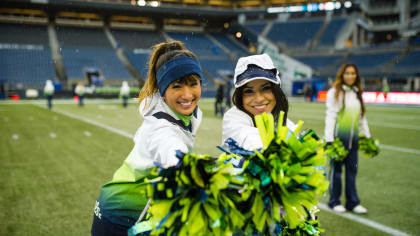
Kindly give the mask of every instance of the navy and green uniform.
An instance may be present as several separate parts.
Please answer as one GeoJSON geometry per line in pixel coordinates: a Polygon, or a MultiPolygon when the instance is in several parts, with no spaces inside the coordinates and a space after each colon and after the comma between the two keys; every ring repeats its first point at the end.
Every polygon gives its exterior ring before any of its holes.
{"type": "Polygon", "coordinates": [[[335,98],[336,89],[332,88],[328,91],[326,105],[327,106],[325,124],[325,138],[326,142],[333,142],[336,136],[342,141],[344,146],[350,151],[348,155],[342,162],[332,161],[331,163],[330,182],[330,199],[328,204],[331,208],[337,205],[340,205],[340,198],[342,186],[341,184],[342,166],[345,165],[345,186],[346,202],[345,207],[350,210],[361,203],[360,202],[355,185],[357,172],[358,158],[358,136],[360,132],[370,138],[370,134],[366,118],[365,116],[361,116],[361,105],[356,92],[358,88],[343,85],[344,94],[339,94],[337,101],[335,98]]]}
{"type": "Polygon", "coordinates": [[[127,107],[127,101],[129,97],[130,93],[130,87],[129,87],[127,82],[123,80],[122,85],[120,89],[120,96],[123,100],[123,107],[127,107]]]}
{"type": "Polygon", "coordinates": [[[46,83],[46,85],[44,87],[44,95],[47,99],[47,104],[49,109],[53,108],[52,107],[52,102],[53,96],[55,91],[54,86],[51,80],[47,80],[46,83]]]}
{"type": "Polygon", "coordinates": [[[150,97],[146,98],[140,106],[139,110],[144,119],[134,138],[135,145],[131,152],[122,165],[115,173],[111,181],[103,186],[99,196],[95,205],[94,214],[94,222],[92,228],[92,235],[127,235],[127,230],[135,224],[147,201],[144,191],[145,186],[143,180],[148,171],[155,166],[169,167],[177,164],[178,160],[175,155],[177,149],[183,152],[191,152],[194,142],[195,135],[201,122],[202,114],[198,106],[191,116],[186,117],[176,113],[169,108],[160,95],[157,93],[150,97]]]}

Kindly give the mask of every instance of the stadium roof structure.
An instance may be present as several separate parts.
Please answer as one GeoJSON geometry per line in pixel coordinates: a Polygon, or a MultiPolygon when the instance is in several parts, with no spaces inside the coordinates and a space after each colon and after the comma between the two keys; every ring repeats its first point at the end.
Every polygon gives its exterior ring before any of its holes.
{"type": "Polygon", "coordinates": [[[267,8],[274,6],[280,6],[296,4],[317,3],[328,2],[328,0],[305,1],[299,0],[159,0],[157,1],[145,0],[53,0],[1,0],[0,7],[11,8],[36,9],[45,11],[49,13],[60,12],[64,11],[97,13],[103,15],[111,15],[120,14],[126,16],[138,16],[147,17],[155,19],[168,18],[173,18],[194,19],[204,21],[228,21],[236,19],[241,14],[248,16],[253,15],[267,14],[267,8]]]}

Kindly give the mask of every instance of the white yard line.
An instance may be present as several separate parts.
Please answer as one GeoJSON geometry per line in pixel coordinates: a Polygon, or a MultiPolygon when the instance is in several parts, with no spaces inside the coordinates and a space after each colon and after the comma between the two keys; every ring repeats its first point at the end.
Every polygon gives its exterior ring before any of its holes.
{"type": "MultiPolygon", "coordinates": [[[[329,209],[325,204],[319,203],[318,205],[320,209],[334,213],[343,217],[371,227],[383,232],[393,235],[400,236],[409,236],[408,234],[375,222],[358,216],[347,213],[338,214],[329,209]]],[[[87,123],[103,128],[107,130],[115,133],[129,138],[133,138],[133,135],[126,132],[98,122],[64,111],[58,109],[54,109],[53,111],[87,123]]]]}
{"type": "Polygon", "coordinates": [[[409,236],[409,234],[400,231],[368,219],[349,213],[337,213],[332,210],[326,205],[322,203],[319,203],[318,206],[321,209],[340,216],[350,220],[355,221],[362,224],[376,229],[383,232],[387,233],[391,235],[400,236],[409,236]]]}
{"type": "Polygon", "coordinates": [[[112,127],[98,122],[90,119],[73,114],[69,112],[64,111],[59,109],[53,109],[53,111],[60,114],[65,115],[78,120],[94,125],[105,129],[107,130],[126,137],[132,139],[133,137],[134,136],[126,132],[112,127]]]}
{"type": "MultiPolygon", "coordinates": [[[[420,132],[420,126],[412,125],[405,125],[396,123],[386,122],[368,122],[369,126],[375,126],[382,127],[395,128],[413,130],[419,130],[420,132]]],[[[320,121],[324,121],[325,120],[324,117],[321,117],[309,115],[302,115],[302,113],[299,114],[301,115],[295,115],[292,117],[301,117],[316,120],[320,121]]]]}
{"type": "MultiPolygon", "coordinates": [[[[121,135],[131,138],[134,136],[122,131],[109,126],[107,126],[93,120],[83,117],[55,108],[53,108],[52,111],[66,115],[73,118],[78,119],[97,126],[101,127],[110,131],[113,132],[120,134],[119,132],[124,132],[121,135]]],[[[399,152],[404,152],[413,154],[420,155],[420,150],[417,149],[405,148],[391,145],[381,144],[381,148],[388,150],[399,152]]],[[[307,118],[317,119],[321,119],[318,117],[309,117],[307,118]]],[[[41,105],[37,105],[42,108],[47,108],[41,105]]],[[[6,122],[6,117],[5,120],[6,122]]]]}
{"type": "Polygon", "coordinates": [[[403,152],[415,154],[420,155],[420,150],[416,149],[404,148],[396,146],[381,144],[381,148],[393,151],[399,152],[403,152]]]}

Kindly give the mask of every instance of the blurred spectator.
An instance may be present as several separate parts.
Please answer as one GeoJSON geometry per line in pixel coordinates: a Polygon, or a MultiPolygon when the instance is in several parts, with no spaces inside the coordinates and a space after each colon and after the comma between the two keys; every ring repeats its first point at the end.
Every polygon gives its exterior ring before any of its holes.
{"type": "Polygon", "coordinates": [[[120,89],[120,96],[122,99],[123,103],[123,107],[125,108],[127,107],[127,103],[129,96],[130,92],[130,88],[127,82],[123,80],[122,85],[120,89]]]}
{"type": "Polygon", "coordinates": [[[229,76],[226,88],[225,96],[226,102],[225,101],[226,105],[226,109],[230,108],[231,106],[232,89],[234,86],[233,80],[231,76],[230,78],[229,76]]]}
{"type": "Polygon", "coordinates": [[[52,101],[54,93],[54,88],[53,84],[51,80],[47,80],[44,89],[44,97],[45,95],[47,99],[48,109],[51,109],[52,107],[52,101]]]}
{"type": "Polygon", "coordinates": [[[224,112],[223,100],[224,96],[224,86],[223,84],[219,84],[218,88],[216,92],[215,110],[215,115],[217,116],[219,114],[223,116],[224,112]]]}
{"type": "Polygon", "coordinates": [[[104,85],[104,77],[101,75],[99,75],[97,82],[97,84],[96,85],[100,87],[104,85]]]}
{"type": "Polygon", "coordinates": [[[78,96],[79,104],[80,107],[84,106],[83,99],[84,99],[85,89],[84,85],[81,82],[77,83],[77,84],[75,88],[75,94],[78,96]]]}
{"type": "Polygon", "coordinates": [[[94,74],[90,76],[91,85],[92,85],[96,86],[98,82],[98,76],[94,74]]]}
{"type": "Polygon", "coordinates": [[[387,79],[385,78],[382,83],[382,92],[384,93],[384,97],[386,101],[387,95],[390,90],[387,79]]]}
{"type": "Polygon", "coordinates": [[[6,97],[5,81],[6,80],[2,80],[0,77],[0,99],[5,99],[6,97]]]}
{"type": "Polygon", "coordinates": [[[314,90],[313,92],[312,84],[308,83],[304,83],[303,93],[304,93],[305,100],[308,101],[312,102],[313,98],[314,90]]]}

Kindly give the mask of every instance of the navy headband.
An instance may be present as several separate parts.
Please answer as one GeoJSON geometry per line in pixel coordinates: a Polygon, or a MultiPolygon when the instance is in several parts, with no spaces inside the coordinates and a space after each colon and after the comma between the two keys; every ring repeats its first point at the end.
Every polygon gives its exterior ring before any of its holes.
{"type": "Polygon", "coordinates": [[[278,80],[276,76],[278,70],[274,69],[265,69],[261,68],[258,66],[251,64],[250,66],[249,64],[247,70],[238,76],[237,75],[236,85],[242,84],[241,85],[241,86],[251,80],[255,78],[263,78],[272,82],[276,84],[278,84],[278,80]]]}
{"type": "Polygon", "coordinates": [[[201,68],[199,63],[196,59],[189,57],[178,57],[171,60],[162,65],[158,70],[156,77],[157,77],[158,88],[161,96],[164,96],[164,94],[169,85],[173,82],[188,75],[195,74],[202,78],[201,68]]]}

